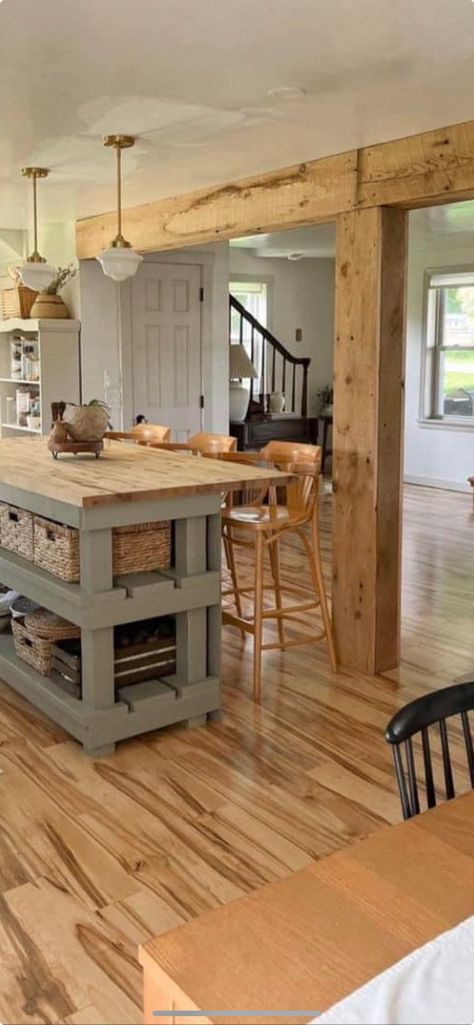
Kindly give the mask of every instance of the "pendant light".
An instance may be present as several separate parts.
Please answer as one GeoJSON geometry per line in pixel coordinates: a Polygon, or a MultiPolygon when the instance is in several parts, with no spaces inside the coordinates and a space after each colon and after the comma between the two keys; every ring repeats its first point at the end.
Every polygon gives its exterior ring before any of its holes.
{"type": "Polygon", "coordinates": [[[49,286],[58,272],[55,267],[47,263],[38,251],[37,228],[37,179],[47,177],[49,173],[48,169],[37,167],[26,167],[21,169],[21,174],[32,181],[33,195],[33,252],[21,266],[17,268],[22,282],[25,286],[36,291],[43,291],[49,286]]]}
{"type": "Polygon", "coordinates": [[[110,247],[104,250],[101,255],[97,257],[105,274],[114,280],[120,282],[134,276],[143,258],[132,249],[130,243],[126,241],[122,234],[121,183],[121,156],[122,150],[133,146],[135,141],[134,137],[125,135],[108,135],[103,138],[103,146],[115,148],[117,157],[117,236],[110,242],[110,247]]]}

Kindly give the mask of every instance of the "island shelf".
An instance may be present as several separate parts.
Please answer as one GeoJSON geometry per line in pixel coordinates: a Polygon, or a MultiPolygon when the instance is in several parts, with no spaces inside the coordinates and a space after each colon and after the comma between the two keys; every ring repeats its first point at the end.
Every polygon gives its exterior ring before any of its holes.
{"type": "Polygon", "coordinates": [[[112,752],[117,741],[179,722],[195,725],[221,713],[220,681],[221,615],[220,578],[221,540],[220,511],[223,492],[243,488],[249,480],[284,482],[285,475],[258,468],[112,442],[107,445],[100,462],[81,456],[53,462],[43,439],[0,440],[0,500],[80,530],[80,584],[67,584],[16,553],[0,547],[0,580],[81,628],[82,699],[69,695],[50,677],[44,677],[16,656],[12,636],[0,634],[0,677],[74,736],[92,757],[112,752]],[[172,676],[116,688],[114,677],[114,627],[164,615],[174,615],[176,627],[176,672],[172,676]],[[172,569],[114,577],[112,561],[112,532],[114,527],[163,520],[172,522],[174,558],[172,569]]]}

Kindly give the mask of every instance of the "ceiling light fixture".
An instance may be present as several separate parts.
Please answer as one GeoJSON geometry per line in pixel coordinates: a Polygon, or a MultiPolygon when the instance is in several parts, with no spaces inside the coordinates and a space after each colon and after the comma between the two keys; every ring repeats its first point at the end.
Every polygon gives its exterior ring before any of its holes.
{"type": "Polygon", "coordinates": [[[293,262],[299,261],[302,259],[304,254],[300,252],[293,252],[288,254],[288,257],[287,257],[289,261],[295,261],[293,262]]]}
{"type": "Polygon", "coordinates": [[[57,272],[55,267],[47,263],[38,251],[37,228],[37,179],[47,177],[49,173],[48,169],[37,167],[26,167],[21,169],[21,174],[32,180],[33,194],[33,252],[21,266],[17,268],[21,280],[25,286],[36,291],[44,291],[55,278],[57,272]]]}
{"type": "Polygon", "coordinates": [[[267,95],[275,100],[289,100],[301,98],[305,96],[305,91],[303,88],[294,86],[286,86],[284,85],[268,90],[267,95]]]}
{"type": "Polygon", "coordinates": [[[134,251],[128,241],[123,237],[122,230],[121,162],[122,149],[133,147],[135,141],[134,137],[125,135],[106,135],[102,140],[104,147],[115,147],[117,160],[117,234],[111,242],[110,247],[104,250],[101,255],[97,257],[105,274],[118,282],[122,282],[135,275],[143,257],[134,251]]]}

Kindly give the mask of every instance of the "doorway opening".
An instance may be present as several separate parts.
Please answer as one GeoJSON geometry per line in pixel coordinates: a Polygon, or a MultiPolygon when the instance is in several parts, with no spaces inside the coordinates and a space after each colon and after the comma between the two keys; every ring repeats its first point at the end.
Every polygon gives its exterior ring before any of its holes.
{"type": "Polygon", "coordinates": [[[472,575],[474,556],[473,510],[468,477],[474,474],[474,201],[414,210],[409,216],[408,282],[407,295],[404,452],[404,511],[402,595],[402,660],[430,670],[445,683],[471,673],[474,663],[472,641],[474,610],[474,587],[472,575]],[[420,587],[425,598],[420,601],[420,587]]]}

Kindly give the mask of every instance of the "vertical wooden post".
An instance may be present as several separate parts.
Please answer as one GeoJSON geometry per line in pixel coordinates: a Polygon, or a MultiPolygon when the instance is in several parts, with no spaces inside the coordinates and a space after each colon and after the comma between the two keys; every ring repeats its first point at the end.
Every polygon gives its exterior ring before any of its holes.
{"type": "Polygon", "coordinates": [[[394,208],[378,207],[339,215],[337,227],[334,464],[334,501],[333,614],[339,664],[372,674],[393,668],[399,662],[401,514],[404,347],[404,327],[407,212],[394,208]]]}
{"type": "Polygon", "coordinates": [[[302,395],[301,414],[303,417],[307,417],[308,405],[308,376],[309,366],[311,361],[310,358],[305,358],[303,361],[303,376],[302,395]]]}

